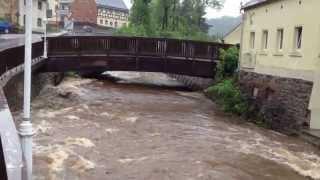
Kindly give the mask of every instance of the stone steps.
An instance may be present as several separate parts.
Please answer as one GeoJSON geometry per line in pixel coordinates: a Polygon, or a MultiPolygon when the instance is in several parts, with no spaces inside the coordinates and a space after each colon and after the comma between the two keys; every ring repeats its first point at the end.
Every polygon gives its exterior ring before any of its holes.
{"type": "Polygon", "coordinates": [[[300,135],[301,138],[314,145],[319,148],[320,148],[320,130],[310,129],[308,130],[303,130],[300,135]]]}

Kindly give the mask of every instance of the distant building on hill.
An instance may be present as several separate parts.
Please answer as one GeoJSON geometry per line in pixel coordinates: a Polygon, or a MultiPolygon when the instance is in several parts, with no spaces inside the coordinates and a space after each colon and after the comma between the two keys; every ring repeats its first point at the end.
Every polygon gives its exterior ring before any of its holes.
{"type": "Polygon", "coordinates": [[[97,20],[97,24],[101,26],[109,27],[114,28],[120,28],[120,27],[128,25],[129,11],[125,4],[122,0],[96,0],[98,12],[97,20]]]}

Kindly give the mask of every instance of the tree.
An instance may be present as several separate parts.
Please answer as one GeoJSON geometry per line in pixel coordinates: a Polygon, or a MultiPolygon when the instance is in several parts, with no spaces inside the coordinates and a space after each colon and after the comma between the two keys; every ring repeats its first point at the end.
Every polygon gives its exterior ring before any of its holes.
{"type": "Polygon", "coordinates": [[[150,25],[150,18],[149,7],[149,3],[152,1],[150,0],[134,0],[133,5],[131,9],[130,22],[132,25],[136,25],[138,26],[142,25],[146,26],[150,25]]]}
{"type": "Polygon", "coordinates": [[[206,13],[205,11],[207,7],[214,8],[221,8],[223,4],[224,0],[134,0],[129,20],[131,21],[129,27],[125,27],[117,32],[123,33],[127,33],[133,35],[141,35],[167,37],[171,37],[189,39],[197,39],[206,40],[210,39],[210,38],[207,32],[209,28],[204,17],[206,13]]]}

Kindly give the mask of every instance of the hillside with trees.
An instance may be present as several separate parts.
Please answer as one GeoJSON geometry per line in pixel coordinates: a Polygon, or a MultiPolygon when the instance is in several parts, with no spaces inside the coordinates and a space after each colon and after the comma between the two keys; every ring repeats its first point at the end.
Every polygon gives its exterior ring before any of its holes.
{"type": "Polygon", "coordinates": [[[208,7],[218,9],[223,7],[223,0],[150,0],[134,0],[129,20],[130,22],[128,26],[120,29],[117,33],[121,34],[137,36],[158,37],[169,37],[189,39],[206,40],[213,40],[216,38],[208,36],[209,27],[204,16],[206,15],[205,9],[208,7]]]}

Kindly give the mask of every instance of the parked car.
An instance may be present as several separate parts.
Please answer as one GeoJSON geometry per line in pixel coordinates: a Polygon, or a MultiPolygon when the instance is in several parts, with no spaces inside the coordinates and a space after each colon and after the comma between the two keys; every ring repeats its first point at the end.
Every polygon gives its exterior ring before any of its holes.
{"type": "Polygon", "coordinates": [[[10,32],[11,32],[12,28],[13,28],[12,24],[11,24],[8,22],[4,21],[0,21],[0,32],[6,33],[6,34],[10,32]]]}

